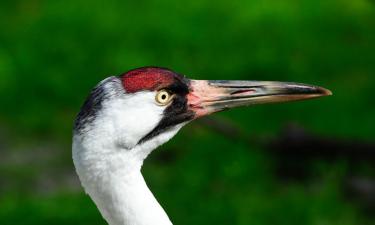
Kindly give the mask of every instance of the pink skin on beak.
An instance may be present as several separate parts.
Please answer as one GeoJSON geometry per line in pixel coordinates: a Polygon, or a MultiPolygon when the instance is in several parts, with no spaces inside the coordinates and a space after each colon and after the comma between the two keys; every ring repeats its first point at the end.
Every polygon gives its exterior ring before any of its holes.
{"type": "Polygon", "coordinates": [[[321,87],[304,84],[285,82],[261,81],[239,81],[207,80],[190,80],[190,92],[187,96],[188,104],[189,108],[196,113],[195,118],[198,118],[215,112],[237,107],[258,104],[282,102],[309,99],[323,96],[332,95],[331,91],[321,87]]]}
{"type": "Polygon", "coordinates": [[[196,118],[202,117],[203,116],[208,115],[214,112],[208,105],[210,101],[211,103],[216,97],[216,99],[222,94],[220,90],[216,88],[211,87],[206,80],[191,80],[190,87],[191,87],[191,91],[190,92],[187,96],[189,108],[191,108],[196,114],[196,118]]]}

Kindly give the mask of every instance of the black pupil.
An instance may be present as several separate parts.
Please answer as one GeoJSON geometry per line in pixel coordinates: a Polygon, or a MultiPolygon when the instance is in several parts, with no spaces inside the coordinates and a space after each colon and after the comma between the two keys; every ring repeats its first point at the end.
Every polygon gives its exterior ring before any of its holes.
{"type": "Polygon", "coordinates": [[[164,94],[160,97],[164,100],[166,99],[166,95],[164,94]]]}

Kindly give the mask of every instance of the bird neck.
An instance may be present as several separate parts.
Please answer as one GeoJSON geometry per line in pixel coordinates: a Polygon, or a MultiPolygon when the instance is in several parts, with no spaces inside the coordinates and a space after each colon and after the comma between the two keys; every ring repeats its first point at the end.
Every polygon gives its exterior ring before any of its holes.
{"type": "MultiPolygon", "coordinates": [[[[85,160],[75,160],[76,168],[82,183],[86,191],[94,201],[102,215],[110,225],[172,225],[168,217],[147,186],[140,170],[142,162],[133,160],[129,160],[129,156],[120,152],[108,157],[98,158],[94,160],[90,159],[90,166],[86,165],[85,160]]],[[[75,158],[82,158],[81,155],[75,158]]],[[[87,156],[82,156],[87,158],[87,156]]]]}
{"type": "MultiPolygon", "coordinates": [[[[106,142],[104,138],[97,138],[99,135],[86,135],[86,138],[76,135],[73,139],[73,160],[78,174],[82,184],[87,192],[96,204],[102,215],[110,225],[171,225],[170,220],[147,186],[145,181],[141,173],[141,168],[144,160],[150,152],[171,138],[182,125],[172,130],[159,135],[152,140],[144,143],[130,150],[122,148],[118,143],[106,142]]],[[[100,137],[107,137],[103,135],[100,137]]]]}
{"type": "Polygon", "coordinates": [[[122,176],[119,174],[114,174],[111,181],[104,190],[102,189],[102,193],[98,193],[94,195],[91,195],[105,218],[110,225],[172,225],[167,215],[155,198],[147,186],[143,177],[140,171],[134,171],[133,173],[126,176],[122,176]]]}

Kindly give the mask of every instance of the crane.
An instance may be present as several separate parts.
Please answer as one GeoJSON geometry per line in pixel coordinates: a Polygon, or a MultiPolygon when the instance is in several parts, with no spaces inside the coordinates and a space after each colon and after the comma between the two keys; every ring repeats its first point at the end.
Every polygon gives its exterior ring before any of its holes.
{"type": "Polygon", "coordinates": [[[195,80],[191,79],[165,68],[155,67],[144,67],[131,70],[118,76],[111,76],[100,82],[90,93],[83,105],[75,120],[73,132],[72,155],[77,174],[86,192],[92,199],[106,221],[111,225],[172,225],[171,221],[148,187],[141,173],[141,169],[144,159],[156,148],[170,139],[187,123],[203,116],[235,107],[266,103],[308,99],[323,96],[331,95],[330,91],[321,87],[297,83],[261,81],[203,80],[195,80]]]}

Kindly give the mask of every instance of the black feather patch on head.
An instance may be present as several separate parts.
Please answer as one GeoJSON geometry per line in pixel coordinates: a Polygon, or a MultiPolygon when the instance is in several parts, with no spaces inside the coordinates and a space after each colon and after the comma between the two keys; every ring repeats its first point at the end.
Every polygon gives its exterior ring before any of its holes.
{"type": "Polygon", "coordinates": [[[171,103],[164,111],[162,119],[155,128],[141,139],[137,144],[141,144],[164,132],[178,124],[192,120],[196,113],[188,109],[187,99],[186,96],[189,92],[189,80],[185,79],[182,81],[177,81],[173,83],[168,87],[166,89],[175,95],[171,103]]]}
{"type": "Polygon", "coordinates": [[[110,92],[105,88],[108,84],[112,83],[116,83],[120,84],[121,81],[117,77],[113,76],[102,81],[91,91],[89,95],[86,99],[82,107],[75,120],[74,125],[73,131],[76,133],[80,133],[92,123],[96,117],[98,113],[102,108],[102,105],[105,99],[107,99],[114,95],[115,92],[110,92]]]}

